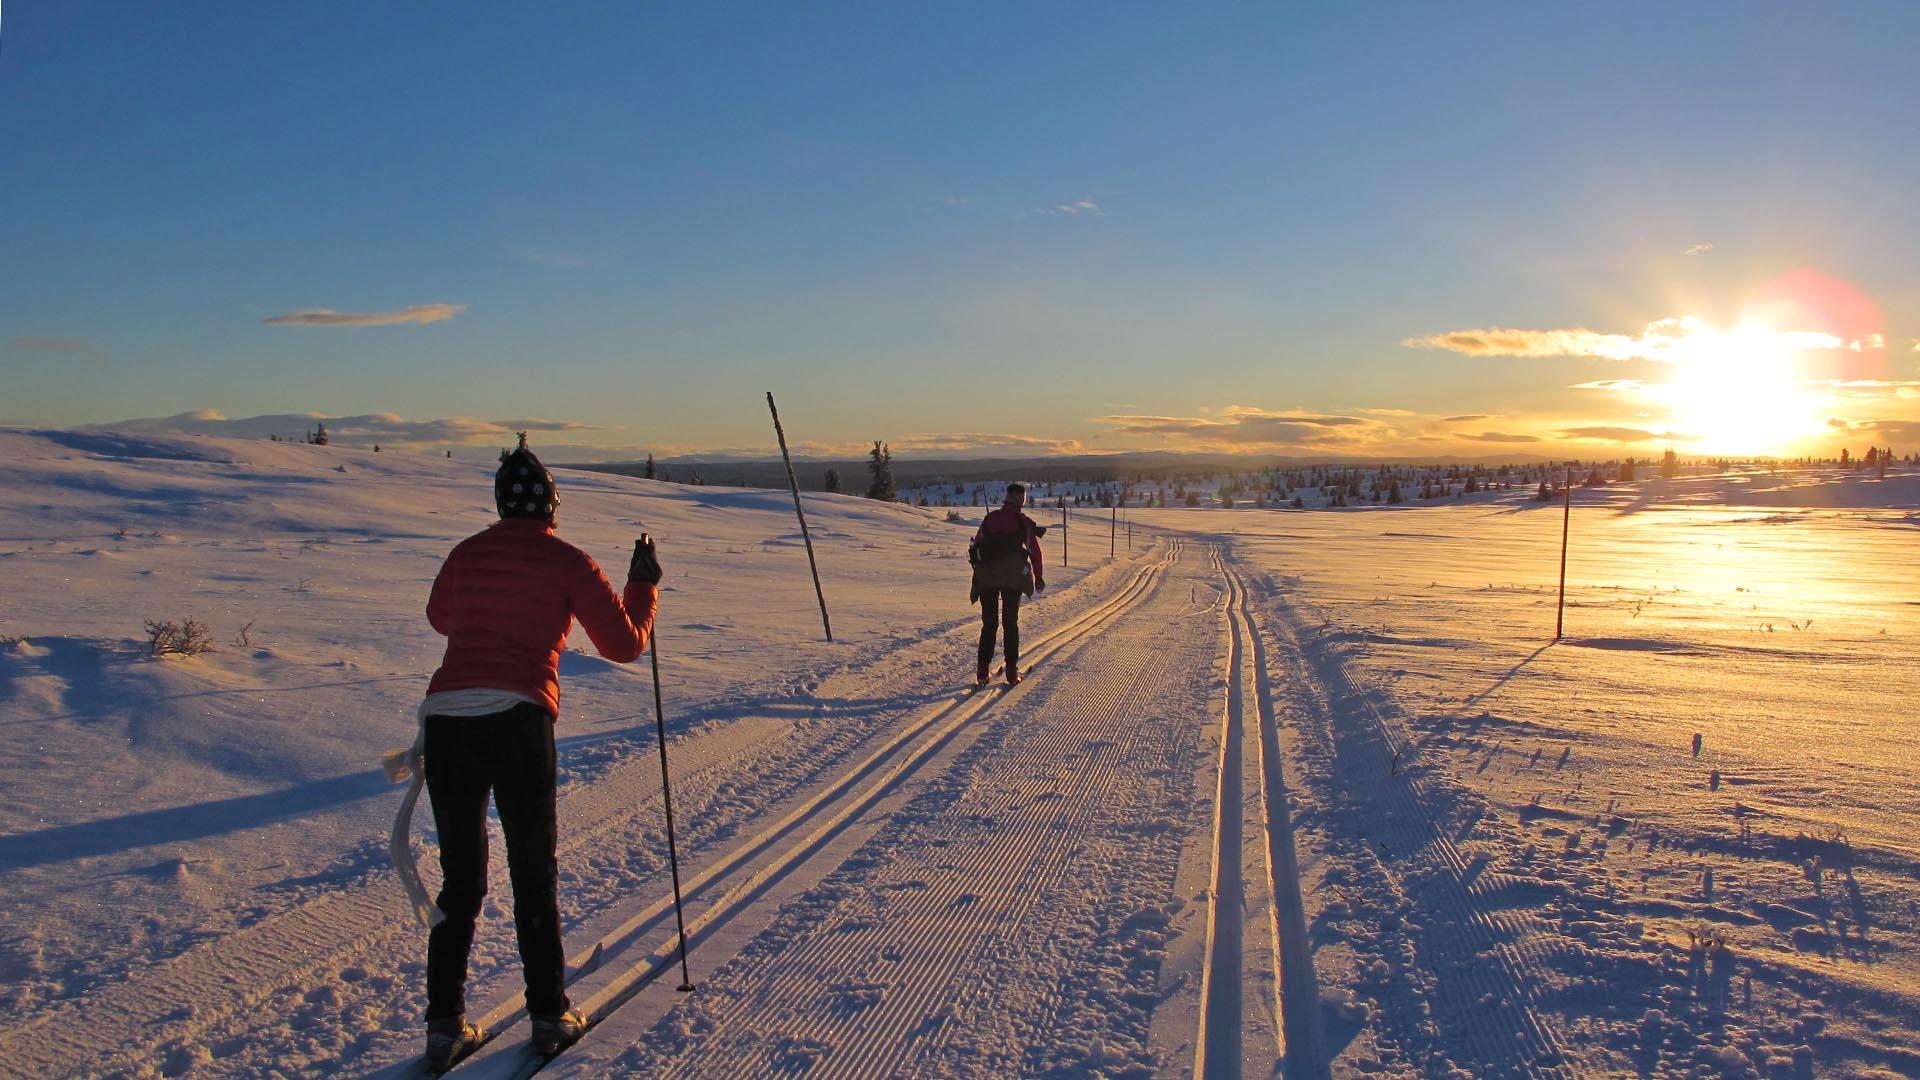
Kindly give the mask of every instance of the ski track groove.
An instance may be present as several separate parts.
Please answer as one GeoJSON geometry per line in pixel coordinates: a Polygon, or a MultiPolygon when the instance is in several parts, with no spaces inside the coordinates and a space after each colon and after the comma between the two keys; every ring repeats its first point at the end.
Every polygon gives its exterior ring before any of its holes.
{"type": "MultiPolygon", "coordinates": [[[[315,984],[316,976],[367,963],[370,953],[409,951],[421,932],[411,919],[398,916],[397,883],[382,873],[313,897],[74,998],[60,1001],[0,1034],[0,1061],[27,1076],[123,1075],[149,1068],[171,1047],[205,1046],[246,1037],[250,1021],[274,996],[315,984]],[[206,986],[232,986],[232,997],[205,1001],[206,986]],[[103,1033],[103,1022],[118,1034],[103,1033]]],[[[563,869],[572,853],[595,850],[603,839],[657,816],[659,780],[650,755],[634,753],[612,772],[562,790],[561,819],[572,824],[562,834],[559,852],[563,869]]],[[[722,747],[686,770],[686,749],[710,731],[697,731],[676,737],[676,796],[718,796],[741,760],[766,755],[770,743],[752,739],[735,748],[722,747]]],[[[507,869],[503,843],[496,830],[490,830],[488,897],[505,896],[507,869]]],[[[517,999],[517,959],[498,971],[480,974],[468,984],[470,998],[482,978],[508,983],[507,996],[517,999]]],[[[830,758],[837,761],[873,735],[872,729],[850,730],[830,758]]],[[[568,971],[576,971],[591,953],[591,948],[568,958],[568,971]]],[[[750,693],[741,699],[741,710],[752,715],[759,697],[750,693]]],[[[858,676],[859,664],[826,676],[858,676]]],[[[1114,602],[1109,597],[1089,605],[1089,614],[1114,602]]],[[[895,654],[927,642],[904,641],[895,654]]],[[[488,1013],[510,1015],[518,1010],[497,1008],[488,1013]]]]}
{"type": "MultiPolygon", "coordinates": [[[[873,973],[881,956],[896,980],[850,979],[856,986],[884,986],[882,996],[846,1041],[833,1043],[844,1013],[831,1007],[793,1027],[783,1042],[768,1047],[743,1036],[760,1072],[781,1069],[782,1047],[793,1041],[826,1050],[810,1072],[822,1076],[915,1075],[916,1056],[944,1049],[960,1010],[950,1007],[943,1021],[926,1023],[938,996],[975,987],[959,974],[1001,943],[985,930],[1025,924],[1045,890],[1039,884],[1058,880],[1081,850],[1074,843],[1108,808],[1088,794],[1111,789],[1133,745],[1147,738],[1139,725],[1123,726],[1115,740],[1096,738],[1099,720],[1125,717],[1124,704],[1151,692],[1168,662],[1164,651],[1149,651],[1149,661],[1125,680],[1095,679],[1092,692],[1078,696],[1066,719],[1041,725],[1038,737],[1020,742],[993,777],[983,775],[984,759],[1004,747],[1009,728],[1035,719],[1009,706],[990,717],[1002,740],[978,741],[925,781],[946,780],[949,788],[982,797],[986,803],[967,817],[992,819],[992,842],[977,846],[954,864],[941,863],[934,883],[912,880],[890,890],[886,916],[874,926],[858,912],[822,923],[798,943],[783,946],[782,961],[754,991],[729,1000],[700,1034],[709,1054],[672,1056],[661,1065],[661,1076],[693,1075],[715,1067],[711,1053],[725,1051],[735,1029],[751,1029],[754,1012],[768,1003],[808,1000],[818,992],[820,971],[873,973]],[[1091,762],[1064,766],[1091,746],[1091,762]],[[1057,781],[1039,791],[1023,790],[1023,783],[1057,781]],[[955,942],[974,943],[959,957],[950,952],[955,942]],[[1051,811],[1058,805],[1068,808],[1064,817],[1051,811]]],[[[1158,574],[1136,602],[1114,612],[1114,619],[1132,610],[1160,584],[1158,574]]],[[[1089,632],[1071,642],[1074,655],[1094,644],[1089,632]]],[[[1157,569],[1163,571],[1179,558],[1177,546],[1157,569]]],[[[1057,659],[1065,680],[1081,673],[1057,659]]],[[[895,814],[912,820],[911,804],[895,814]]]]}
{"type": "MultiPolygon", "coordinates": [[[[1193,1075],[1200,1080],[1234,1080],[1242,1074],[1244,1047],[1243,1012],[1245,944],[1244,811],[1244,713],[1235,702],[1242,661],[1239,638],[1232,628],[1229,614],[1229,650],[1220,724],[1220,752],[1217,765],[1206,941],[1201,975],[1200,1026],[1195,1037],[1193,1075]]],[[[1209,552],[1210,566],[1224,575],[1217,549],[1209,552]]]]}
{"type": "MultiPolygon", "coordinates": [[[[133,1032],[175,1020],[164,1045],[208,1043],[206,1035],[231,1020],[246,1017],[278,992],[315,983],[314,975],[352,965],[375,949],[417,932],[412,920],[395,918],[397,885],[385,876],[357,883],[350,891],[328,892],[64,1004],[64,1008],[44,1010],[0,1038],[0,1059],[24,1066],[35,1075],[110,1073],[139,1067],[155,1046],[133,1032]],[[193,1001],[205,985],[234,985],[236,996],[218,1004],[195,1003],[188,1020],[178,1021],[182,1002],[193,1001]],[[93,1060],[102,1045],[98,1025],[109,1017],[120,1018],[127,1035],[103,1059],[93,1060]],[[55,1024],[72,1012],[85,1014],[87,1025],[55,1024]]],[[[565,803],[563,816],[594,823],[562,834],[561,855],[571,854],[649,814],[647,806],[624,797],[611,798],[610,785],[580,788],[585,807],[565,803]],[[606,813],[594,813],[600,803],[608,804],[606,813]]],[[[489,896],[500,896],[508,883],[502,840],[490,830],[489,896]]],[[[726,762],[718,758],[691,771],[689,783],[697,792],[726,762]]]]}
{"type": "Polygon", "coordinates": [[[1261,848],[1266,860],[1270,923],[1277,1002],[1273,1011],[1285,1076],[1292,1080],[1328,1077],[1319,989],[1305,915],[1279,729],[1265,649],[1244,576],[1227,564],[1224,552],[1216,547],[1212,553],[1213,564],[1226,582],[1226,614],[1232,641],[1230,675],[1240,693],[1229,694],[1229,704],[1241,714],[1239,726],[1245,728],[1245,681],[1252,684],[1259,751],[1261,848]]]}
{"type": "Polygon", "coordinates": [[[1277,618],[1276,637],[1319,706],[1336,759],[1350,763],[1365,752],[1365,734],[1341,722],[1341,706],[1357,706],[1376,738],[1403,762],[1397,775],[1369,789],[1388,809],[1383,825],[1393,848],[1382,864],[1418,901],[1424,913],[1429,967],[1455,993],[1437,995],[1434,1016],[1449,1035],[1465,1035],[1471,1043],[1469,1061],[1485,1075],[1561,1078],[1581,1075],[1550,1024],[1539,1013],[1535,983],[1544,952],[1527,941],[1545,931],[1533,915],[1492,910],[1466,879],[1469,864],[1430,809],[1433,799],[1420,772],[1424,765],[1402,722],[1381,704],[1382,690],[1357,686],[1344,658],[1326,648],[1317,657],[1301,643],[1315,634],[1297,609],[1270,587],[1277,618]],[[1429,852],[1438,872],[1409,878],[1423,852],[1429,852]]]}
{"type": "MultiPolygon", "coordinates": [[[[902,726],[885,745],[780,821],[709,867],[687,890],[705,889],[740,870],[752,869],[751,859],[828,810],[830,821],[774,855],[688,923],[689,942],[696,943],[766,898],[779,879],[816,854],[830,840],[916,771],[963,727],[996,708],[1012,694],[1025,694],[1026,684],[1005,694],[968,692],[932,708],[902,726]],[[880,767],[882,760],[904,750],[904,756],[876,782],[855,793],[848,794],[860,778],[880,767]],[[910,745],[930,728],[935,732],[916,747],[910,745]]],[[[1159,557],[1136,572],[1116,593],[1040,637],[1026,657],[1036,663],[1077,645],[1151,594],[1164,572],[1177,563],[1183,545],[1170,540],[1159,557]]],[[[576,1004],[598,1024],[677,961],[677,945],[670,939],[651,954],[611,974],[607,983],[576,1004]]],[[[602,946],[610,958],[672,909],[670,897],[655,902],[625,924],[579,952],[580,961],[602,946]]],[[[468,1075],[530,1076],[566,1055],[543,1061],[526,1054],[503,1070],[497,1053],[488,1060],[470,1060],[468,1075]]],[[[525,1014],[503,1003],[477,1021],[498,1035],[525,1014]]]]}

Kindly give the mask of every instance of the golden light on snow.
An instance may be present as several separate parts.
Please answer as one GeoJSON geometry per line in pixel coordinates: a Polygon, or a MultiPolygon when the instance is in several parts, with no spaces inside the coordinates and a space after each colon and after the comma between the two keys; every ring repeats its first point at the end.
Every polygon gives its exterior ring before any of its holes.
{"type": "Polygon", "coordinates": [[[1684,319],[1684,333],[1674,338],[1663,356],[1676,367],[1672,379],[1646,386],[1643,392],[1670,410],[1677,433],[1689,437],[1689,446],[1698,452],[1720,454],[1783,454],[1798,441],[1820,431],[1818,398],[1807,389],[1795,359],[1798,349],[1831,348],[1837,343],[1824,334],[1778,330],[1750,323],[1725,331],[1709,328],[1692,319],[1684,319]]]}

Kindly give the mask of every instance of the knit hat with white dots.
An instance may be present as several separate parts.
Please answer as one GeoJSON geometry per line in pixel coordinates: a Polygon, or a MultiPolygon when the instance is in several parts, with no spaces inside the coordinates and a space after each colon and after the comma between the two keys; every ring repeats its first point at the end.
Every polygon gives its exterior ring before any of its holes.
{"type": "Polygon", "coordinates": [[[520,432],[518,449],[511,452],[502,452],[500,465],[495,478],[496,505],[501,518],[537,518],[553,521],[559,500],[552,475],[526,446],[526,432],[520,432]]]}

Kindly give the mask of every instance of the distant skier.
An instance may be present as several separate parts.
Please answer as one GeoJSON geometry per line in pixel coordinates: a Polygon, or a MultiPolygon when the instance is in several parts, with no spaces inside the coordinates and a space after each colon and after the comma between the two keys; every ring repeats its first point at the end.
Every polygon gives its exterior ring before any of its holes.
{"type": "Polygon", "coordinates": [[[986,515],[970,546],[969,559],[973,567],[971,598],[982,606],[982,626],[978,651],[977,682],[984,685],[989,679],[997,629],[1004,624],[1007,685],[1017,685],[1021,680],[1019,669],[1019,639],[1018,614],[1021,598],[1045,589],[1040,540],[1046,529],[1023,514],[1025,485],[1010,483],[1002,506],[986,515]]]}
{"type": "Polygon", "coordinates": [[[455,547],[434,581],[427,611],[432,627],[448,638],[446,653],[420,709],[425,781],[439,838],[443,885],[436,904],[444,918],[430,929],[427,971],[427,1064],[440,1072],[484,1042],[485,1033],[465,1020],[464,987],[475,925],[487,884],[487,803],[492,792],[504,832],[533,1049],[550,1056],[579,1038],[587,1022],[564,993],[564,958],[557,902],[555,721],[558,710],[557,664],[575,618],[601,654],[622,664],[642,656],[652,634],[661,570],[650,540],[636,541],[624,595],[616,594],[593,558],[553,534],[558,497],[551,474],[528,449],[522,433],[518,450],[502,454],[494,493],[501,520],[455,547]]]}

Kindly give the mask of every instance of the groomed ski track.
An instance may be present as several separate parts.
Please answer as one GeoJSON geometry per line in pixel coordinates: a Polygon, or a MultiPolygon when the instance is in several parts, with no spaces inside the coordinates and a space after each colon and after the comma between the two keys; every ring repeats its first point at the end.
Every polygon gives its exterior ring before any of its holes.
{"type": "MultiPolygon", "coordinates": [[[[955,651],[971,647],[966,625],[774,693],[710,702],[671,742],[695,993],[681,996],[651,740],[637,740],[601,778],[562,790],[562,889],[583,911],[569,921],[571,996],[594,1022],[583,1042],[549,1062],[528,1050],[515,961],[476,968],[469,1008],[496,1036],[456,1076],[1146,1076],[1314,1078],[1363,1072],[1561,1077],[1579,1074],[1535,996],[1552,957],[1536,916],[1501,907],[1501,876],[1469,864],[1452,835],[1447,777],[1427,769],[1390,692],[1366,684],[1311,614],[1236,559],[1230,538],[1166,538],[1026,612],[1025,683],[974,688],[956,679],[955,651]],[[1366,915],[1387,930],[1324,953],[1333,874],[1405,900],[1426,925],[1399,932],[1392,911],[1366,915]],[[1375,1005],[1362,1023],[1339,1014],[1354,992],[1375,1005]]],[[[0,1075],[261,1075],[274,1070],[246,1041],[256,1014],[337,1016],[370,1040],[389,1039],[371,1010],[392,985],[419,980],[423,941],[386,874],[371,874],[0,1033],[0,1075]],[[346,972],[347,999],[313,1000],[305,988],[346,972]]],[[[360,1056],[352,1075],[425,1076],[410,1023],[405,1055],[360,1056]]],[[[488,923],[506,923],[504,860],[496,846],[488,923]]]]}
{"type": "Polygon", "coordinates": [[[1262,641],[1244,580],[1216,546],[1207,555],[1223,586],[1228,655],[1213,851],[1213,873],[1199,1030],[1195,1039],[1194,1075],[1209,1080],[1280,1074],[1292,1079],[1328,1076],[1317,983],[1301,892],[1279,730],[1262,641]],[[1249,763],[1256,770],[1257,786],[1245,783],[1249,763]],[[1249,718],[1247,704],[1250,695],[1256,706],[1249,718]]]}
{"type": "MultiPolygon", "coordinates": [[[[853,767],[792,810],[685,881],[688,938],[699,962],[697,1008],[725,993],[706,976],[727,954],[708,945],[724,938],[732,923],[757,918],[753,928],[763,927],[779,908],[848,857],[839,841],[860,830],[863,816],[922,771],[938,774],[957,758],[956,736],[998,726],[997,720],[1046,684],[1046,671],[1151,597],[1166,571],[1179,563],[1183,544],[1169,540],[1111,596],[1023,645],[1023,666],[1034,672],[1027,683],[1011,690],[999,684],[964,691],[920,712],[853,767]]],[[[678,982],[677,939],[672,935],[672,897],[663,894],[597,940],[577,946],[570,967],[579,967],[598,951],[601,965],[570,983],[569,992],[592,1025],[583,1042],[550,1062],[533,1055],[525,1044],[521,1010],[502,1005],[475,1020],[495,1033],[494,1039],[454,1071],[465,1078],[523,1077],[541,1073],[593,1075],[608,1067],[629,1068],[629,1061],[610,1066],[599,1052],[628,1046],[602,1029],[612,1019],[620,1032],[649,1011],[624,1009],[645,990],[678,982]]],[[[674,1067],[693,1069],[689,1075],[756,1075],[766,1064],[733,1071],[704,1050],[692,1049],[646,1071],[675,1075],[674,1067]]],[[[965,875],[948,874],[949,886],[963,888],[965,875]]],[[[1006,850],[997,833],[992,848],[1006,850]]]]}
{"type": "MultiPolygon", "coordinates": [[[[884,778],[772,866],[795,864],[826,850],[818,871],[791,875],[817,883],[769,891],[782,900],[763,931],[730,956],[708,951],[705,965],[719,965],[690,999],[667,995],[614,1015],[547,1069],[558,1075],[748,1076],[806,1069],[809,1076],[1002,1075],[1151,1070],[1145,1047],[1181,849],[1204,806],[1194,798],[1187,763],[1203,757],[1214,615],[1190,603],[1184,584],[1200,563],[1175,542],[1111,601],[1027,649],[1032,674],[1018,690],[988,695],[940,726],[909,775],[884,778]]],[[[523,1075],[535,1063],[522,1056],[500,1073],[480,1062],[470,1075],[523,1075]]],[[[662,949],[642,969],[672,959],[662,949]]]]}

